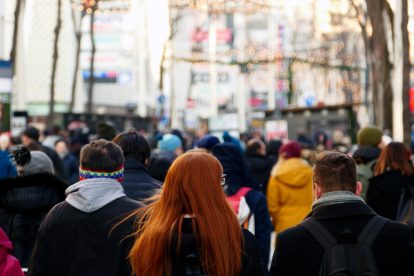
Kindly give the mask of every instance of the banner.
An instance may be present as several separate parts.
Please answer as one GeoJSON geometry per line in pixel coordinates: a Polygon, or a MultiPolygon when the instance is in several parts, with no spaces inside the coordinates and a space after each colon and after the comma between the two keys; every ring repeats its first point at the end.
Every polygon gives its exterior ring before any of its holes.
{"type": "Polygon", "coordinates": [[[11,63],[8,61],[0,61],[0,132],[5,132],[10,131],[11,105],[12,80],[12,74],[11,63]]]}

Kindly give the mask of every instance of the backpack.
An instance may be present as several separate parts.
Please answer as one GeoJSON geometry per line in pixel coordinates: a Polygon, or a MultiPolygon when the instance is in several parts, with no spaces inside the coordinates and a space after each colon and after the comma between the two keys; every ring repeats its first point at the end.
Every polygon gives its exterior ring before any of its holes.
{"type": "Polygon", "coordinates": [[[414,186],[412,185],[405,185],[402,189],[402,193],[399,202],[397,212],[397,221],[399,221],[408,224],[411,229],[414,229],[414,186]]]}
{"type": "Polygon", "coordinates": [[[250,208],[246,201],[245,197],[252,189],[247,187],[243,187],[238,190],[236,194],[227,197],[227,198],[236,214],[241,225],[244,229],[248,230],[253,234],[255,234],[254,214],[252,213],[250,208]]]}
{"type": "Polygon", "coordinates": [[[377,263],[371,249],[372,244],[378,235],[389,220],[379,216],[374,216],[365,227],[357,239],[357,241],[353,243],[340,243],[317,221],[311,217],[305,219],[301,226],[305,228],[323,247],[326,250],[319,270],[319,276],[379,276],[380,274],[377,263]]]}

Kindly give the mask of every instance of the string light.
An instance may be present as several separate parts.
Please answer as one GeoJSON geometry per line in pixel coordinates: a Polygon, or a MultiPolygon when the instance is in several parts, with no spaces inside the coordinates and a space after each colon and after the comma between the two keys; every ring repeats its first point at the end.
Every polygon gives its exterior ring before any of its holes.
{"type": "Polygon", "coordinates": [[[250,14],[261,12],[267,12],[271,7],[271,0],[169,0],[170,8],[182,10],[183,9],[190,9],[208,13],[211,14],[239,13],[250,14]]]}

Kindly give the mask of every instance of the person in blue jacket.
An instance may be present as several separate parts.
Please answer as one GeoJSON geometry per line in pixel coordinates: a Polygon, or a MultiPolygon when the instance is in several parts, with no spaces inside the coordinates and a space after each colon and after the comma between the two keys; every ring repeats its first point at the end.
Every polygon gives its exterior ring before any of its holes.
{"type": "Polygon", "coordinates": [[[0,180],[3,179],[8,178],[12,178],[17,176],[17,171],[14,165],[11,161],[7,152],[0,150],[0,180]]]}
{"type": "MultiPolygon", "coordinates": [[[[248,187],[252,188],[254,184],[241,151],[236,145],[228,143],[223,143],[213,147],[211,151],[214,156],[219,160],[223,167],[225,180],[225,191],[228,197],[234,196],[244,187],[248,187]]],[[[254,217],[254,232],[260,248],[261,257],[264,262],[267,263],[269,258],[271,231],[272,233],[273,227],[271,223],[265,196],[261,192],[251,189],[245,194],[245,200],[254,217]]]]}

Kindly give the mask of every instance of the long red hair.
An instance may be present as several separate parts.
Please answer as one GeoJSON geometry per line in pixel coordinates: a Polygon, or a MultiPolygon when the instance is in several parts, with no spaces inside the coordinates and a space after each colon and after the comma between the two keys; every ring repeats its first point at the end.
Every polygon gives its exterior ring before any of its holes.
{"type": "Polygon", "coordinates": [[[398,170],[404,175],[410,176],[410,175],[414,174],[414,170],[410,158],[411,153],[403,143],[397,142],[392,142],[386,146],[382,151],[375,167],[374,174],[375,176],[382,174],[389,169],[398,170]]]}
{"type": "Polygon", "coordinates": [[[210,275],[220,276],[237,275],[241,270],[241,259],[243,238],[240,225],[233,211],[227,201],[221,186],[222,175],[223,169],[219,161],[213,156],[203,150],[193,150],[177,158],[169,170],[159,198],[147,206],[139,210],[135,214],[139,218],[137,222],[136,240],[129,254],[129,259],[134,273],[138,276],[159,276],[171,274],[171,259],[169,255],[172,237],[176,230],[178,237],[178,244],[181,239],[180,231],[185,214],[193,216],[193,232],[197,239],[198,251],[204,272],[210,275]]]}

